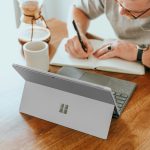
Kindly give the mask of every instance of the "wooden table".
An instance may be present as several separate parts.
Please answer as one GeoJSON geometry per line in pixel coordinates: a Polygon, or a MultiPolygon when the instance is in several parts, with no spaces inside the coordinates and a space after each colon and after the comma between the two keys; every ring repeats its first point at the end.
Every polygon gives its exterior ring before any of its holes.
{"type": "MultiPolygon", "coordinates": [[[[138,84],[137,88],[124,111],[119,119],[113,119],[110,129],[108,140],[104,140],[82,133],[62,126],[29,116],[25,114],[20,114],[18,109],[19,107],[20,99],[16,99],[16,95],[12,95],[11,100],[13,101],[13,105],[6,105],[8,104],[3,98],[3,104],[0,108],[0,114],[3,113],[0,118],[0,150],[73,150],[71,149],[80,150],[116,150],[150,150],[150,74],[146,72],[146,75],[142,76],[113,73],[98,71],[96,71],[97,73],[104,74],[119,78],[124,79],[135,82],[138,84]]],[[[49,28],[51,29],[52,35],[50,46],[50,56],[52,57],[58,45],[63,37],[67,36],[66,24],[60,21],[53,19],[48,21],[49,28]]],[[[50,66],[51,71],[56,72],[59,68],[50,66]]]]}

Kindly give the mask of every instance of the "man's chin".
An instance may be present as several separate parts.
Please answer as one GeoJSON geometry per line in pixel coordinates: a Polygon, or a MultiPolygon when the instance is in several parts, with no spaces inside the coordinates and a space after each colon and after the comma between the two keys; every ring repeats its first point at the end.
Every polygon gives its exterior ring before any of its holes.
{"type": "MultiPolygon", "coordinates": [[[[125,17],[130,20],[134,20],[136,19],[132,16],[128,15],[122,15],[125,17]]],[[[150,16],[140,16],[142,17],[137,18],[140,19],[147,19],[149,17],[150,17],[150,16]]]]}
{"type": "Polygon", "coordinates": [[[126,15],[122,15],[125,17],[130,20],[134,20],[135,18],[132,16],[126,15]]]}

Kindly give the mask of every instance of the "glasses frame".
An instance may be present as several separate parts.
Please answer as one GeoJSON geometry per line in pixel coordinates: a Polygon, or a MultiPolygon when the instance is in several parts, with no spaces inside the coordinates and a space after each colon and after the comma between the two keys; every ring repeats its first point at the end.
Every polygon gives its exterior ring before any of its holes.
{"type": "MultiPolygon", "coordinates": [[[[127,9],[117,0],[115,0],[119,5],[131,15],[134,19],[138,19],[139,18],[149,11],[150,11],[150,8],[147,9],[141,12],[142,13],[137,16],[136,16],[131,12],[132,11],[127,9]]],[[[137,13],[141,13],[139,12],[134,12],[137,13]]]]}

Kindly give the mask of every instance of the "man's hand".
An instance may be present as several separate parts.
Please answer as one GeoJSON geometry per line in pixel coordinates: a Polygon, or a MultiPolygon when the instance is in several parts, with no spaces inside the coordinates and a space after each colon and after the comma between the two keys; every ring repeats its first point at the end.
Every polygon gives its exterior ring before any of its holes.
{"type": "Polygon", "coordinates": [[[143,52],[142,63],[149,68],[150,68],[150,47],[149,49],[143,52]]]}
{"type": "Polygon", "coordinates": [[[96,50],[93,54],[96,58],[101,59],[106,59],[110,58],[117,57],[130,61],[136,61],[137,57],[137,51],[136,44],[132,43],[128,41],[120,40],[113,40],[111,41],[110,41],[104,44],[100,49],[96,50]],[[109,44],[111,46],[111,50],[108,49],[109,44]]]}
{"type": "Polygon", "coordinates": [[[81,42],[80,44],[79,40],[77,36],[75,36],[71,39],[69,39],[65,45],[65,49],[67,53],[68,52],[72,57],[84,59],[88,58],[93,52],[93,49],[88,40],[85,36],[82,35],[81,37],[84,44],[86,46],[87,52],[86,52],[82,49],[81,42]]]}

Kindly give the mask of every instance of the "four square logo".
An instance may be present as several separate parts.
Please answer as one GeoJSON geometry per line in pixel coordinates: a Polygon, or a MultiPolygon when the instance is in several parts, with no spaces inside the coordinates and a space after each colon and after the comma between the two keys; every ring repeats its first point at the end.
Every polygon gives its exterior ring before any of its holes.
{"type": "Polygon", "coordinates": [[[69,106],[65,104],[61,104],[60,107],[59,112],[65,114],[67,114],[68,110],[68,108],[69,106]]]}

